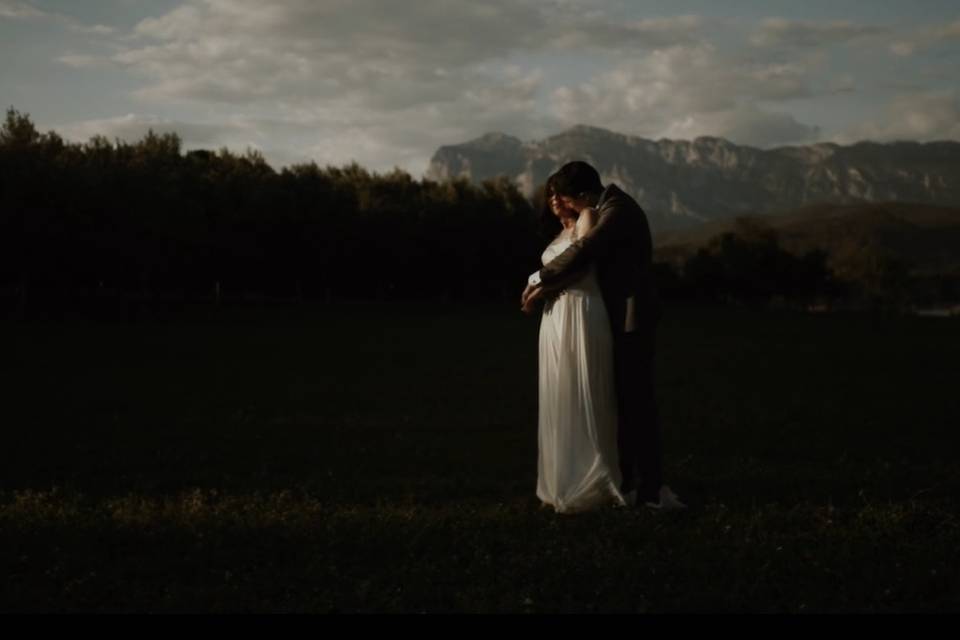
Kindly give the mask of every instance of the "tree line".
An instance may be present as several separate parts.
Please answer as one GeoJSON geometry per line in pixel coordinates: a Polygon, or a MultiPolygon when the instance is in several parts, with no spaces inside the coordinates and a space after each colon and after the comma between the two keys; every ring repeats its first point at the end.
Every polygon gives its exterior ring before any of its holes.
{"type": "MultiPolygon", "coordinates": [[[[149,133],[133,144],[96,135],[85,143],[69,143],[54,132],[40,133],[27,116],[10,108],[0,132],[0,292],[7,308],[59,302],[68,307],[111,296],[140,300],[230,301],[244,296],[288,300],[512,300],[518,297],[527,275],[538,267],[546,239],[541,223],[542,190],[531,203],[506,176],[474,185],[464,178],[442,182],[415,179],[399,169],[381,175],[358,166],[324,167],[304,162],[275,171],[256,150],[237,154],[227,149],[183,151],[178,135],[149,133]]],[[[747,227],[716,239],[680,264],[656,264],[664,298],[760,302],[778,298],[801,301],[848,294],[829,267],[826,254],[817,251],[798,258],[779,247],[775,235],[747,227]]]]}
{"type": "Polygon", "coordinates": [[[256,150],[237,155],[227,149],[182,152],[180,137],[171,133],[159,135],[151,131],[137,143],[113,142],[99,135],[82,144],[69,143],[53,132],[40,135],[28,117],[10,109],[0,135],[0,285],[20,296],[94,290],[176,295],[198,298],[247,294],[300,299],[485,298],[516,295],[539,255],[533,207],[506,177],[474,185],[463,179],[446,182],[418,181],[399,169],[381,176],[355,165],[320,168],[314,162],[274,170],[256,150]]]}

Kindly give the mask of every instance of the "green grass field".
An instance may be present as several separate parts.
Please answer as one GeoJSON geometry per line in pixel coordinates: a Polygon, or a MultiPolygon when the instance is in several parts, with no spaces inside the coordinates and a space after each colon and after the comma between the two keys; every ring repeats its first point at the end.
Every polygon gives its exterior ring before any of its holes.
{"type": "Polygon", "coordinates": [[[658,340],[658,391],[663,421],[667,480],[691,509],[678,515],[614,509],[568,517],[540,509],[536,498],[537,320],[512,308],[423,306],[342,306],[330,309],[238,310],[193,315],[172,324],[6,324],[2,379],[5,409],[0,460],[0,611],[397,612],[960,611],[960,433],[960,323],[954,320],[668,308],[658,340]]]}

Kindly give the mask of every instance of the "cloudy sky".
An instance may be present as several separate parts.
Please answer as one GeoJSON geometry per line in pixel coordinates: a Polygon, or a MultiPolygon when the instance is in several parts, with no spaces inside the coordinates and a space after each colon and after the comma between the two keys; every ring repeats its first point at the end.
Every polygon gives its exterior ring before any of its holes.
{"type": "Polygon", "coordinates": [[[760,147],[823,141],[960,139],[960,4],[955,0],[604,0],[0,0],[0,94],[4,103],[30,115],[40,128],[83,142],[96,133],[135,141],[149,129],[180,132],[187,148],[259,148],[275,167],[312,159],[323,165],[356,161],[378,172],[398,166],[420,177],[436,147],[466,141],[490,131],[503,131],[525,140],[545,137],[582,123],[655,139],[713,135],[760,147]]]}

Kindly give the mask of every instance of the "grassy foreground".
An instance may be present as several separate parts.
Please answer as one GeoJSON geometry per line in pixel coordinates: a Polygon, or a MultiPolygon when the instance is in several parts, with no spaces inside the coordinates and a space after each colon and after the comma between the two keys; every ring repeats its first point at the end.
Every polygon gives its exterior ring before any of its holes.
{"type": "Polygon", "coordinates": [[[0,370],[6,405],[0,460],[0,611],[586,612],[767,611],[960,611],[959,435],[960,401],[956,393],[960,324],[953,320],[668,309],[659,338],[658,375],[668,481],[692,508],[680,515],[618,509],[565,517],[538,508],[536,497],[536,320],[507,308],[424,306],[344,306],[326,309],[232,311],[137,325],[66,323],[3,326],[10,356],[0,370]]]}

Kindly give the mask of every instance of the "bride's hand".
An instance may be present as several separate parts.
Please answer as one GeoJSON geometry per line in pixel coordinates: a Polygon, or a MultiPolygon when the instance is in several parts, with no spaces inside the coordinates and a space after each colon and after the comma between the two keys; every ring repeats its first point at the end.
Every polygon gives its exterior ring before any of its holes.
{"type": "Polygon", "coordinates": [[[536,287],[529,295],[525,296],[522,307],[523,312],[527,314],[532,314],[536,309],[536,305],[543,297],[543,291],[542,287],[536,287]]]}
{"type": "Polygon", "coordinates": [[[522,294],[521,299],[521,308],[525,305],[527,299],[535,289],[535,285],[528,284],[525,288],[522,294]]]}

